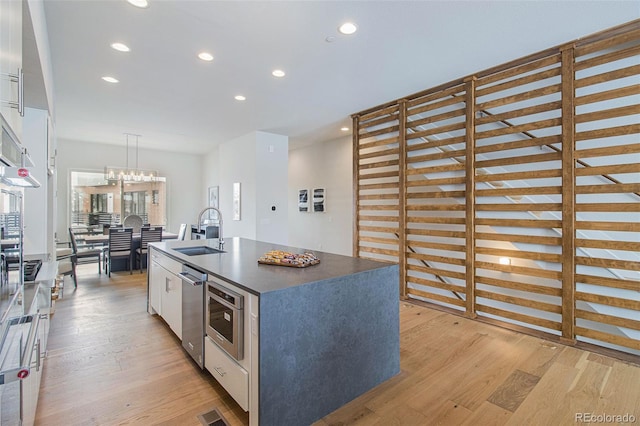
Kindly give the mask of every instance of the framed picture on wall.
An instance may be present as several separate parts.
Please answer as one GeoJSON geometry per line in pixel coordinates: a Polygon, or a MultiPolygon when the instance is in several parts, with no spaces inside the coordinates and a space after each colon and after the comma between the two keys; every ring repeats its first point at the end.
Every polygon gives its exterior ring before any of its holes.
{"type": "Polygon", "coordinates": [[[306,189],[300,189],[298,192],[298,207],[300,212],[308,212],[309,210],[308,193],[310,192],[306,189]]]}
{"type": "Polygon", "coordinates": [[[241,193],[241,189],[240,182],[237,182],[233,183],[233,220],[239,221],[241,216],[240,215],[240,207],[241,193]]]}
{"type": "Polygon", "coordinates": [[[313,190],[313,212],[326,212],[325,197],[325,188],[317,188],[313,190]]]}
{"type": "MultiPolygon", "coordinates": [[[[219,186],[213,186],[208,188],[208,206],[212,207],[219,208],[219,186]]],[[[214,210],[209,210],[208,214],[208,218],[210,221],[217,220],[218,216],[217,212],[213,211],[214,210]]]]}

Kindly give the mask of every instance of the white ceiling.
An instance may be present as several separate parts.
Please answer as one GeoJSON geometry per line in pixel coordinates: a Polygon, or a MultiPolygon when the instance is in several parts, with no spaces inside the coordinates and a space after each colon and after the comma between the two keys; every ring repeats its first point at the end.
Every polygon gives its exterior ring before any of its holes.
{"type": "Polygon", "coordinates": [[[287,135],[293,147],[345,136],[338,128],[349,124],[351,114],[476,72],[640,17],[640,3],[636,1],[296,1],[224,1],[150,0],[150,8],[138,9],[121,0],[44,0],[53,66],[56,130],[57,138],[124,145],[124,132],[141,134],[140,147],[205,154],[218,144],[257,130],[287,135]],[[337,26],[348,19],[358,24],[359,31],[350,37],[338,34],[337,26]],[[109,45],[117,40],[130,46],[130,53],[115,52],[109,45]],[[208,64],[195,57],[202,50],[210,51],[216,58],[208,64]],[[274,78],[270,72],[279,67],[288,73],[283,79],[274,78]],[[100,78],[110,74],[121,81],[111,85],[100,78]],[[248,97],[243,103],[233,99],[236,93],[248,97]],[[336,37],[332,43],[325,41],[328,36],[336,37]]]}

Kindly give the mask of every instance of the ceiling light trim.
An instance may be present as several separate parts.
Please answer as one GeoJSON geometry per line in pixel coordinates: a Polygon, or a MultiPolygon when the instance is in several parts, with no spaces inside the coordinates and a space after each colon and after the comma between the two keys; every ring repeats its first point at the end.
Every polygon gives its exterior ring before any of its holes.
{"type": "Polygon", "coordinates": [[[198,58],[204,61],[208,62],[213,61],[214,57],[213,55],[207,52],[202,52],[198,54],[198,58]]]}
{"type": "Polygon", "coordinates": [[[338,31],[342,34],[347,35],[351,35],[355,33],[358,29],[358,28],[356,24],[352,22],[345,22],[338,27],[338,31]]]}
{"type": "Polygon", "coordinates": [[[149,2],[146,0],[125,0],[130,4],[138,8],[142,8],[144,9],[149,7],[149,2]]]}
{"type": "Polygon", "coordinates": [[[125,44],[120,42],[115,42],[110,45],[114,50],[116,50],[122,52],[130,52],[130,48],[125,44]]]}

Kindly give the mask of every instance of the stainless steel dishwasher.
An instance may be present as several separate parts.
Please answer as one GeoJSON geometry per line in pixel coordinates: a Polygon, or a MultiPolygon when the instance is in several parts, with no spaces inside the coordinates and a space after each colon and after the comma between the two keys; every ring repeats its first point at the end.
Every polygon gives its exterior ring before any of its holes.
{"type": "Polygon", "coordinates": [[[182,345],[184,348],[195,361],[201,369],[204,368],[204,338],[205,334],[204,321],[204,302],[205,284],[208,278],[208,274],[186,265],[184,265],[180,274],[182,281],[182,345]]]}

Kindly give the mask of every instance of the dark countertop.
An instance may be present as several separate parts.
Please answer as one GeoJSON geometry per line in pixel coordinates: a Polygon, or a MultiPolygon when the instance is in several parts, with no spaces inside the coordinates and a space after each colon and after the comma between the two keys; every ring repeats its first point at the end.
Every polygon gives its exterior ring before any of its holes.
{"type": "Polygon", "coordinates": [[[158,249],[181,263],[185,263],[223,279],[251,293],[258,295],[315,282],[376,269],[394,266],[394,264],[375,261],[305,249],[257,241],[236,237],[225,240],[224,249],[225,253],[188,256],[172,249],[177,248],[199,246],[210,246],[217,249],[217,239],[176,241],[166,241],[149,244],[158,249]],[[281,250],[296,253],[311,251],[320,259],[320,264],[302,268],[298,268],[260,264],[256,261],[269,250],[281,250]]]}

